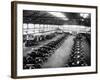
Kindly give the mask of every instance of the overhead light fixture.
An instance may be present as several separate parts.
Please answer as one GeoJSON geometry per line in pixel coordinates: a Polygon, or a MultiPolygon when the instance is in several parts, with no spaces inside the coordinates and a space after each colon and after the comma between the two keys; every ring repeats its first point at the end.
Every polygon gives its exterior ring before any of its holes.
{"type": "Polygon", "coordinates": [[[67,21],[68,20],[70,19],[62,17],[62,19],[67,21]]]}
{"type": "Polygon", "coordinates": [[[86,18],[90,15],[86,13],[85,13],[81,13],[80,16],[84,18],[86,18]]]}
{"type": "Polygon", "coordinates": [[[63,13],[59,12],[47,12],[50,14],[56,17],[60,18],[64,20],[68,20],[68,19],[63,13]]]}
{"type": "Polygon", "coordinates": [[[51,14],[57,17],[67,17],[65,15],[59,12],[48,12],[51,14]]]}

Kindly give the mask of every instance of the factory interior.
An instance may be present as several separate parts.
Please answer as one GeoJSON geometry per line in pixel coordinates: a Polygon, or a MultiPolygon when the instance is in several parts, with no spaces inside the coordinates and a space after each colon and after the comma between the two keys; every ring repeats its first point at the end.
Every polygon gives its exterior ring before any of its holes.
{"type": "Polygon", "coordinates": [[[89,13],[80,13],[66,12],[48,11],[29,10],[23,10],[23,27],[22,25],[23,31],[23,69],[32,69],[49,68],[53,68],[70,67],[78,67],[91,66],[91,14],[89,13]]]}

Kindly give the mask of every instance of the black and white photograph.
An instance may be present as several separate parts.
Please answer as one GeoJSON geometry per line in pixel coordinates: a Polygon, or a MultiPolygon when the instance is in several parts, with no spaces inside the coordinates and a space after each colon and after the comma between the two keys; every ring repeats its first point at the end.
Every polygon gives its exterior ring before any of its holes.
{"type": "Polygon", "coordinates": [[[80,66],[78,67],[85,66],[91,66],[91,27],[91,14],[89,13],[81,13],[63,12],[59,12],[43,11],[25,10],[23,10],[23,49],[23,69],[31,69],[48,68],[71,67],[75,67],[80,66]]]}
{"type": "Polygon", "coordinates": [[[58,76],[80,74],[86,74],[97,73],[97,7],[95,6],[74,5],[66,4],[59,4],[45,3],[25,2],[20,2],[14,1],[16,2],[12,2],[12,48],[11,63],[12,69],[11,67],[12,77],[15,78],[36,77],[54,76],[58,76]]]}

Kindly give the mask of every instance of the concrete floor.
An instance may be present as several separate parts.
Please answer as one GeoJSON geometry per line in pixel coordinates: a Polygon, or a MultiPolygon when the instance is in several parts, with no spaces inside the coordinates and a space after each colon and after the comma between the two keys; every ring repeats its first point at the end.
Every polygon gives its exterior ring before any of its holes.
{"type": "Polygon", "coordinates": [[[44,63],[42,67],[45,68],[53,68],[60,67],[64,66],[66,62],[69,58],[69,56],[71,53],[72,47],[74,43],[73,38],[74,40],[75,36],[71,36],[73,35],[69,36],[66,38],[64,42],[59,49],[56,50],[54,54],[50,57],[46,63],[44,63]]]}

